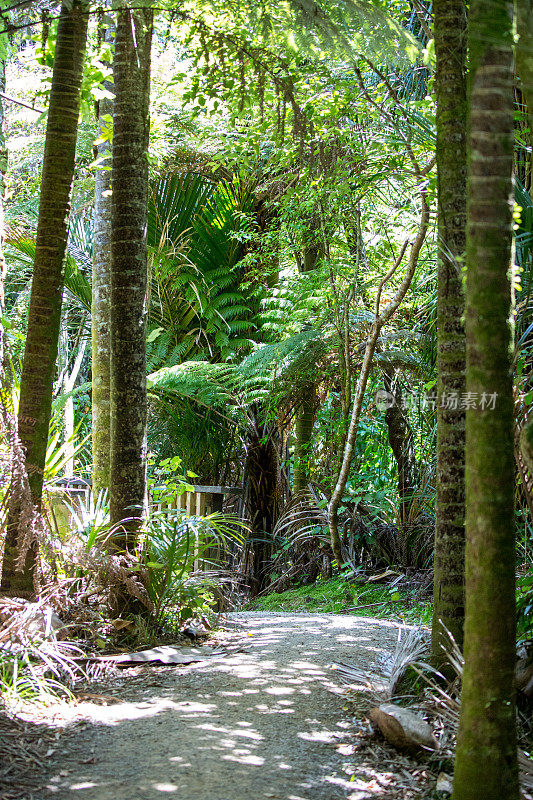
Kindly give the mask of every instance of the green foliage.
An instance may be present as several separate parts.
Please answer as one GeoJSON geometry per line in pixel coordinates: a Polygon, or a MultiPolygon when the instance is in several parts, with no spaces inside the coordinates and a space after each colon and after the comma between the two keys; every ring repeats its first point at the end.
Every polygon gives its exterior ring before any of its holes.
{"type": "Polygon", "coordinates": [[[520,576],[517,581],[517,633],[519,640],[530,639],[533,637],[533,572],[531,569],[525,574],[520,576]]]}
{"type": "Polygon", "coordinates": [[[80,439],[76,429],[73,435],[64,441],[62,426],[56,415],[52,420],[50,427],[48,443],[47,447],[44,474],[44,479],[45,483],[50,483],[59,478],[67,462],[72,456],[79,457],[82,452],[86,448],[90,438],[90,434],[80,439]]]}
{"type": "MultiPolygon", "coordinates": [[[[71,295],[87,310],[91,310],[91,287],[89,277],[90,273],[92,256],[89,226],[80,218],[74,217],[71,222],[65,262],[64,282],[71,295]]],[[[11,250],[10,257],[17,262],[24,272],[26,277],[26,282],[29,281],[32,266],[35,255],[35,238],[19,229],[13,229],[7,232],[5,241],[11,250]]]]}
{"type": "Polygon", "coordinates": [[[150,483],[150,510],[139,555],[147,577],[147,590],[153,605],[153,620],[156,627],[164,624],[172,627],[179,626],[188,620],[209,612],[214,598],[209,590],[209,581],[192,574],[199,564],[209,567],[211,554],[215,549],[219,556],[231,545],[241,547],[243,542],[243,525],[241,521],[216,513],[203,517],[192,515],[178,508],[178,498],[188,492],[194,492],[194,487],[190,482],[196,475],[190,470],[183,471],[181,457],[164,458],[156,465],[152,465],[152,477],[150,483]]]}
{"type": "MultiPolygon", "coordinates": [[[[150,161],[151,175],[147,236],[151,263],[147,345],[150,449],[167,474],[155,470],[160,485],[153,498],[164,505],[181,490],[181,467],[170,469],[176,453],[204,482],[217,482],[223,474],[238,482],[251,419],[267,420],[289,432],[286,466],[290,474],[292,460],[290,426],[300,400],[313,384],[318,404],[312,444],[312,478],[329,496],[343,440],[345,407],[353,392],[364,341],[373,320],[377,285],[390,267],[404,239],[411,237],[417,216],[416,183],[406,146],[423,162],[435,150],[431,47],[408,0],[336,0],[254,4],[234,0],[176,13],[171,24],[159,17],[154,53],[150,161]],[[321,254],[314,271],[302,271],[309,219],[315,214],[321,254]],[[364,248],[353,247],[358,219],[364,248]]],[[[393,369],[406,394],[420,395],[435,376],[435,242],[428,239],[411,294],[378,345],[342,509],[347,521],[361,501],[379,520],[394,525],[398,520],[397,467],[390,448],[384,415],[373,405],[373,392],[382,385],[381,369],[393,369]]],[[[11,108],[10,176],[7,300],[6,322],[16,357],[22,355],[27,295],[35,246],[33,240],[44,125],[19,121],[11,108]]],[[[68,308],[90,309],[92,245],[90,221],[94,174],[92,147],[96,134],[91,105],[101,97],[101,81],[109,76],[110,52],[95,36],[90,44],[83,84],[84,116],[78,141],[77,174],[65,272],[68,308]]],[[[197,524],[165,513],[153,524],[161,528],[160,558],[154,553],[154,598],[163,597],[161,608],[170,609],[172,590],[178,607],[190,607],[188,567],[179,578],[184,559],[188,566],[197,524]]],[[[523,271],[518,299],[517,369],[524,393],[530,392],[532,203],[528,191],[517,181],[515,198],[522,211],[516,232],[517,262],[523,271]]],[[[408,411],[418,462],[432,466],[435,446],[434,413],[420,403],[408,411]]],[[[42,68],[41,99],[46,98],[55,44],[54,24],[46,35],[37,34],[36,60],[42,68]]],[[[433,513],[433,474],[427,469],[414,504],[422,513],[433,513]]],[[[80,520],[89,549],[107,535],[105,521],[80,520]]],[[[382,542],[381,557],[392,564],[398,558],[397,543],[382,542]]],[[[420,543],[417,531],[401,545],[415,561],[420,543]]],[[[58,473],[64,458],[55,429],[52,468],[58,473]]],[[[41,76],[28,53],[31,94],[41,76]]],[[[79,405],[88,406],[87,384],[74,390],[79,405]]],[[[400,269],[385,288],[385,301],[400,281],[400,269]]],[[[426,175],[432,201],[436,190],[434,171],[426,175]]]]}
{"type": "MultiPolygon", "coordinates": [[[[193,579],[191,575],[197,563],[210,564],[208,550],[215,549],[221,554],[232,542],[242,546],[241,521],[233,520],[216,513],[204,517],[190,516],[184,512],[170,506],[163,506],[160,510],[152,508],[147,527],[147,538],[143,559],[148,575],[147,589],[154,606],[154,617],[156,624],[161,624],[163,620],[170,624],[180,624],[208,609],[211,598],[209,591],[209,583],[199,577],[193,579]]],[[[180,488],[186,489],[183,483],[180,488]]]]}
{"type": "Polygon", "coordinates": [[[220,479],[227,457],[229,440],[232,435],[230,429],[231,409],[219,407],[207,407],[198,401],[166,393],[157,395],[151,392],[148,439],[149,448],[161,458],[172,457],[175,452],[180,452],[183,459],[199,476],[202,482],[208,484],[216,484],[220,479]]]}
{"type": "Polygon", "coordinates": [[[13,707],[22,702],[26,703],[31,701],[48,702],[59,697],[71,696],[64,683],[64,675],[57,670],[57,678],[43,677],[35,667],[34,662],[29,651],[15,652],[3,650],[0,653],[0,693],[3,703],[13,707]]]}
{"type": "Polygon", "coordinates": [[[70,514],[70,521],[76,533],[81,540],[86,553],[90,552],[95,545],[105,546],[114,533],[110,529],[108,491],[104,490],[95,498],[91,492],[87,509],[84,504],[77,506],[67,504],[70,514]]]}
{"type": "Polygon", "coordinates": [[[150,315],[152,330],[148,337],[148,358],[152,371],[158,367],[171,366],[192,357],[225,357],[242,347],[250,348],[246,335],[252,331],[252,311],[249,300],[242,288],[242,275],[238,265],[251,234],[251,215],[253,198],[250,187],[240,181],[215,183],[201,175],[189,173],[184,175],[169,175],[159,179],[153,186],[149,205],[148,238],[152,260],[152,286],[150,315]]]}
{"type": "Polygon", "coordinates": [[[255,599],[252,604],[253,608],[269,611],[278,611],[334,613],[350,613],[359,616],[382,617],[392,619],[401,619],[405,621],[429,623],[431,616],[431,604],[426,601],[413,600],[411,596],[395,588],[367,585],[353,577],[341,577],[332,580],[319,581],[315,584],[297,587],[280,593],[272,593],[255,599]],[[354,606],[363,606],[352,611],[348,610],[354,606]]]}

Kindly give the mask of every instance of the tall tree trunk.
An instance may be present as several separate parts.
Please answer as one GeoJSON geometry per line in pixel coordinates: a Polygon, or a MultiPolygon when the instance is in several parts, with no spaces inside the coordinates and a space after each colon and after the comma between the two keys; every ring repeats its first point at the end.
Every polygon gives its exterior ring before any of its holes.
{"type": "Polygon", "coordinates": [[[521,81],[521,89],[527,105],[530,130],[530,137],[533,132],[533,7],[532,0],[515,0],[517,16],[517,29],[518,39],[516,49],[516,63],[517,71],[521,81]]]}
{"type": "MultiPolygon", "coordinates": [[[[110,319],[111,293],[111,215],[112,211],[111,178],[112,155],[111,142],[108,137],[112,127],[113,99],[104,97],[98,103],[99,143],[97,147],[98,168],[95,174],[95,198],[93,224],[94,228],[94,244],[93,253],[91,327],[92,349],[92,455],[93,459],[92,480],[93,494],[95,498],[110,486],[110,431],[111,427],[110,410],[110,319]]],[[[114,26],[110,18],[105,18],[103,37],[104,41],[111,41],[114,26]]],[[[113,86],[109,80],[103,83],[104,91],[113,92],[113,86]]]]}
{"type": "Polygon", "coordinates": [[[454,800],[515,800],[519,798],[514,685],[515,657],[515,600],[514,479],[511,293],[510,266],[512,249],[513,159],[513,55],[512,4],[506,0],[472,0],[470,7],[469,41],[470,55],[470,88],[466,313],[467,359],[467,391],[479,400],[478,408],[466,410],[466,607],[464,645],[465,662],[453,792],[454,800]]]}
{"type": "MultiPolygon", "coordinates": [[[[114,104],[113,145],[111,332],[111,462],[110,511],[112,524],[124,519],[142,516],[145,496],[146,440],[146,318],[147,258],[146,229],[147,221],[150,59],[153,19],[153,11],[148,8],[119,8],[115,43],[114,74],[115,100],[114,104]]],[[[134,520],[126,526],[132,531],[115,544],[120,547],[133,546],[139,522],[134,520]]]]}
{"type": "MultiPolygon", "coordinates": [[[[84,2],[63,2],[59,17],[45,141],[37,233],[25,352],[21,379],[18,424],[19,437],[26,454],[26,468],[34,504],[40,505],[51,408],[53,381],[57,354],[63,287],[63,264],[68,232],[68,218],[75,157],[81,86],[88,17],[84,2]]],[[[24,594],[32,593],[36,547],[35,543],[27,549],[23,571],[16,571],[16,564],[19,535],[19,514],[14,506],[9,514],[3,563],[1,591],[24,594]]]]}
{"type": "MultiPolygon", "coordinates": [[[[5,294],[6,262],[4,250],[5,221],[4,210],[5,188],[5,175],[7,171],[7,149],[5,140],[4,123],[4,108],[2,99],[0,97],[0,315],[3,315],[5,308],[5,294]]],[[[4,378],[5,367],[4,362],[4,330],[2,325],[0,325],[0,385],[4,378]]],[[[0,59],[0,92],[5,93],[6,85],[6,69],[5,58],[0,59]]]]}
{"type": "Polygon", "coordinates": [[[445,630],[452,634],[458,644],[462,647],[464,615],[464,525],[465,413],[459,402],[465,391],[465,364],[464,299],[460,264],[466,248],[466,59],[467,13],[465,0],[435,0],[433,8],[435,41],[437,63],[436,76],[437,115],[438,259],[437,371],[438,376],[437,441],[437,500],[434,565],[434,606],[432,640],[432,655],[435,665],[445,671],[450,670],[445,653],[450,642],[445,630]]]}

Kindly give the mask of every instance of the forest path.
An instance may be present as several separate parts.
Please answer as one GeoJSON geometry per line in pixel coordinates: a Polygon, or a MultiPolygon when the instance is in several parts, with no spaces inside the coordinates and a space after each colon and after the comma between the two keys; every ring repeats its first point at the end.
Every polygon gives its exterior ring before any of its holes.
{"type": "Polygon", "coordinates": [[[151,800],[175,797],[184,800],[338,800],[370,795],[354,792],[360,780],[369,781],[372,777],[364,766],[357,772],[357,754],[346,759],[353,737],[350,720],[342,713],[342,683],[329,665],[335,661],[349,661],[363,667],[372,665],[379,654],[394,650],[398,626],[390,621],[344,615],[249,612],[228,615],[229,632],[223,634],[238,650],[225,657],[183,667],[144,667],[126,671],[105,686],[120,701],[106,706],[85,702],[74,707],[72,720],[55,720],[63,727],[59,747],[53,757],[46,797],[92,800],[151,800]],[[356,766],[355,784],[350,778],[353,768],[347,769],[347,760],[356,766]]]}

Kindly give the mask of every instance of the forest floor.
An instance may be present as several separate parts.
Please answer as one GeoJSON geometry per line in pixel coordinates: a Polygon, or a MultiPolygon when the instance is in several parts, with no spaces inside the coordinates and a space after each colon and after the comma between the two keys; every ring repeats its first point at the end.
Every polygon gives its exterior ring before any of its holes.
{"type": "Polygon", "coordinates": [[[369,670],[378,658],[394,650],[399,626],[393,621],[342,615],[299,613],[243,612],[229,614],[223,630],[216,633],[214,639],[226,652],[186,666],[145,665],[108,672],[73,702],[55,704],[40,713],[39,727],[47,728],[46,759],[33,767],[42,772],[41,789],[17,795],[15,785],[3,793],[0,785],[0,798],[78,798],[85,800],[152,800],[175,796],[185,800],[414,800],[444,796],[435,794],[436,776],[425,762],[399,754],[372,733],[363,713],[345,701],[345,686],[331,664],[345,661],[369,670]]]}

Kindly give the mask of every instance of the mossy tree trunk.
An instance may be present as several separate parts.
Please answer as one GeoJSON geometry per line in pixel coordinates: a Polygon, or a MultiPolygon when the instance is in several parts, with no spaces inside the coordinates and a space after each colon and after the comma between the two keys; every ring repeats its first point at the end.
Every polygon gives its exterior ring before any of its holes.
{"type": "MultiPolygon", "coordinates": [[[[296,412],[295,429],[293,488],[294,493],[301,491],[308,486],[310,479],[310,454],[315,417],[316,401],[316,389],[314,384],[310,384],[306,389],[296,412]]],[[[310,216],[304,232],[303,258],[300,267],[300,272],[307,273],[315,270],[324,254],[324,245],[319,216],[317,212],[310,216]]]]}
{"type": "Polygon", "coordinates": [[[510,268],[512,248],[513,158],[513,55],[512,4],[504,0],[473,0],[470,5],[469,41],[470,57],[470,86],[466,314],[467,360],[467,391],[478,399],[478,407],[466,411],[466,605],[464,647],[465,662],[454,778],[453,800],[515,800],[519,798],[514,687],[515,657],[515,555],[513,502],[514,484],[511,292],[510,268]]]}
{"type": "MultiPolygon", "coordinates": [[[[88,16],[85,3],[75,1],[62,4],[58,25],[45,142],[36,243],[25,350],[21,379],[18,424],[18,434],[25,453],[29,484],[34,503],[40,506],[58,344],[63,288],[63,263],[68,233],[68,219],[73,176],[88,16]]],[[[16,570],[19,541],[19,514],[15,503],[9,514],[3,563],[1,589],[3,593],[31,594],[33,590],[33,572],[35,561],[35,544],[27,549],[23,571],[16,570]]]]}
{"type": "Polygon", "coordinates": [[[295,426],[294,464],[293,485],[293,492],[297,493],[307,488],[310,480],[310,470],[311,444],[315,418],[316,396],[315,386],[311,384],[307,389],[301,401],[297,412],[295,426]]]}
{"type": "MultiPolygon", "coordinates": [[[[111,217],[112,203],[111,186],[112,144],[109,137],[112,129],[113,99],[105,96],[99,101],[98,108],[99,142],[97,148],[98,167],[95,173],[95,198],[93,222],[94,247],[92,281],[91,335],[92,343],[92,446],[93,466],[92,479],[93,493],[96,498],[102,491],[109,489],[110,481],[110,339],[111,273],[111,217]]],[[[103,41],[112,41],[114,26],[112,20],[108,17],[104,21],[103,41]]],[[[113,92],[113,83],[105,81],[102,88],[107,92],[113,92]]]]}
{"type": "Polygon", "coordinates": [[[130,531],[120,540],[115,540],[116,547],[129,547],[135,544],[135,532],[143,514],[145,491],[147,401],[146,396],[146,327],[147,255],[146,232],[147,219],[150,57],[153,22],[153,11],[146,7],[133,9],[122,6],[118,9],[115,45],[114,68],[114,86],[115,94],[113,124],[111,332],[111,455],[110,512],[112,524],[128,518],[132,521],[125,526],[130,531]]]}
{"type": "Polygon", "coordinates": [[[516,48],[516,68],[521,81],[521,89],[527,105],[530,131],[530,137],[533,133],[533,5],[532,0],[515,0],[515,4],[517,16],[517,28],[518,40],[516,48]]]}
{"type": "MultiPolygon", "coordinates": [[[[6,262],[4,250],[4,234],[5,224],[4,206],[5,192],[5,177],[7,170],[7,151],[4,128],[4,108],[2,99],[0,97],[0,315],[3,315],[5,308],[5,294],[6,262]]],[[[0,383],[4,378],[4,373],[5,369],[4,360],[4,329],[0,324],[0,383]]],[[[6,83],[6,64],[4,58],[0,58],[0,91],[5,93],[6,83]]]]}
{"type": "Polygon", "coordinates": [[[460,404],[460,399],[465,391],[465,363],[464,300],[461,271],[466,245],[466,60],[467,12],[465,0],[435,0],[433,7],[436,56],[437,137],[438,203],[438,266],[437,367],[438,373],[437,442],[437,503],[434,566],[434,608],[432,638],[432,653],[434,664],[447,672],[446,650],[450,642],[445,630],[452,634],[458,644],[462,647],[464,616],[464,525],[465,413],[460,404]]]}

